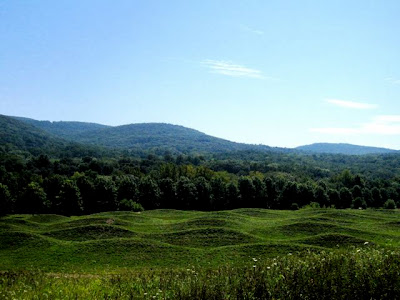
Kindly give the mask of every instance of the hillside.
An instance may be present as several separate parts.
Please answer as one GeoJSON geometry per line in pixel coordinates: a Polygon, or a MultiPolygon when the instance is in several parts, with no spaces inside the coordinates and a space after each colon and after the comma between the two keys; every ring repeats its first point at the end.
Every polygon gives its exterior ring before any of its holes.
{"type": "Polygon", "coordinates": [[[39,153],[43,150],[50,152],[58,151],[67,145],[67,142],[59,138],[51,136],[46,132],[34,126],[0,114],[0,143],[6,151],[26,151],[35,153],[39,153]]]}
{"type": "Polygon", "coordinates": [[[34,155],[44,154],[56,157],[80,157],[89,155],[92,156],[98,156],[103,153],[100,148],[91,146],[82,145],[76,142],[68,141],[39,128],[33,125],[8,116],[0,115],[0,145],[2,150],[9,153],[11,152],[18,153],[24,152],[33,154],[34,155]]]}
{"type": "Polygon", "coordinates": [[[110,127],[110,126],[100,124],[83,122],[72,122],[60,121],[56,122],[44,121],[40,121],[28,118],[20,117],[11,117],[23,122],[34,126],[54,135],[66,139],[76,139],[78,136],[87,132],[93,131],[110,127]]]}
{"type": "Polygon", "coordinates": [[[143,123],[117,126],[113,127],[94,123],[72,122],[59,122],[39,121],[31,119],[18,117],[12,117],[27,124],[32,125],[52,135],[68,140],[84,144],[99,146],[103,146],[108,148],[140,151],[157,150],[163,152],[168,151],[172,153],[217,153],[234,151],[253,150],[263,151],[270,150],[283,151],[283,148],[273,148],[261,145],[252,145],[232,142],[227,140],[210,136],[196,130],[177,125],[161,123],[143,123]]]}
{"type": "Polygon", "coordinates": [[[355,155],[378,154],[384,154],[395,153],[399,151],[385,148],[362,146],[343,143],[313,143],[315,144],[300,146],[294,149],[307,152],[318,153],[336,154],[355,155]]]}
{"type": "Polygon", "coordinates": [[[105,146],[112,148],[139,149],[159,149],[171,151],[173,153],[211,153],[226,152],[238,150],[248,150],[252,149],[263,150],[270,149],[270,147],[264,146],[259,146],[236,143],[226,140],[210,136],[196,130],[176,125],[160,123],[143,123],[141,124],[133,124],[114,127],[83,133],[77,137],[77,141],[88,144],[105,146]]]}

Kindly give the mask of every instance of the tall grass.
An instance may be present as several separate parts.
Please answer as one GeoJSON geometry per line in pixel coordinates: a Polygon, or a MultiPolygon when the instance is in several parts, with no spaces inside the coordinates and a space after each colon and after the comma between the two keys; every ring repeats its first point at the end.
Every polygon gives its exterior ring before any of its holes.
{"type": "Polygon", "coordinates": [[[198,269],[190,265],[185,269],[174,269],[159,271],[126,272],[121,274],[97,275],[88,275],[53,273],[44,273],[39,271],[5,272],[0,275],[0,299],[400,299],[400,252],[384,249],[355,248],[348,250],[338,250],[318,253],[308,252],[287,255],[272,259],[262,260],[256,257],[250,257],[245,267],[228,266],[212,269],[198,269]]]}

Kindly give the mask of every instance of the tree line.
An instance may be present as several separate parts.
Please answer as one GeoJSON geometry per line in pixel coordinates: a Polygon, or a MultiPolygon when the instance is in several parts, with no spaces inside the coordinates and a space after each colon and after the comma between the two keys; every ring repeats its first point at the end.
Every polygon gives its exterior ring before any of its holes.
{"type": "Polygon", "coordinates": [[[189,210],[221,210],[247,207],[277,209],[296,209],[307,206],[320,207],[353,208],[381,207],[394,208],[400,205],[400,178],[382,179],[367,179],[360,174],[354,174],[347,169],[329,177],[319,178],[310,178],[307,174],[295,176],[289,172],[269,172],[249,171],[244,174],[237,174],[222,170],[214,170],[203,165],[197,165],[183,161],[179,163],[168,158],[158,160],[150,157],[146,159],[121,158],[117,160],[98,159],[90,157],[75,159],[50,160],[45,154],[27,159],[16,155],[1,155],[0,160],[0,214],[17,213],[51,213],[69,215],[91,214],[104,211],[156,209],[161,208],[189,210]]]}

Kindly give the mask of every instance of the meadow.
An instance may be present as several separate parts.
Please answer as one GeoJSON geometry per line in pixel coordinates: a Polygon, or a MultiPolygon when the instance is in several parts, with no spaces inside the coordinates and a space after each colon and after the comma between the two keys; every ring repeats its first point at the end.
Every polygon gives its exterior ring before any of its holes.
{"type": "Polygon", "coordinates": [[[239,209],[228,211],[204,212],[194,211],[156,210],[141,212],[110,212],[78,217],[67,217],[56,215],[10,215],[0,219],[0,299],[41,299],[46,297],[50,299],[77,298],[142,299],[306,299],[327,298],[338,299],[351,298],[397,299],[400,294],[400,212],[396,210],[370,210],[303,209],[296,211],[287,211],[256,209],[239,209]]]}

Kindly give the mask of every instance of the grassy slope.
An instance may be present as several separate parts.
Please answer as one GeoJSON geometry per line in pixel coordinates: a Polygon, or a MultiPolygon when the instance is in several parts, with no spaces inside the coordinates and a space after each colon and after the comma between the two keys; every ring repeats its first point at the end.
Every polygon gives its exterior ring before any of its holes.
{"type": "Polygon", "coordinates": [[[255,209],[240,209],[231,211],[207,212],[164,210],[147,211],[143,213],[119,212],[102,213],[94,215],[70,218],[53,215],[14,215],[0,219],[0,270],[30,269],[35,268],[56,272],[117,272],[125,269],[162,268],[186,268],[193,265],[213,268],[224,264],[242,265],[247,264],[254,258],[261,259],[309,249],[320,250],[355,246],[362,248],[378,246],[397,249],[400,245],[400,211],[316,210],[282,211],[255,209]]]}

